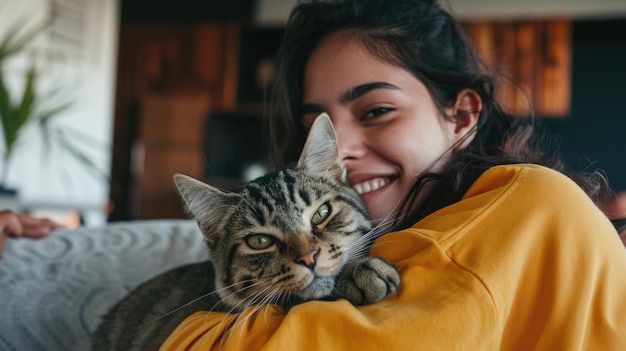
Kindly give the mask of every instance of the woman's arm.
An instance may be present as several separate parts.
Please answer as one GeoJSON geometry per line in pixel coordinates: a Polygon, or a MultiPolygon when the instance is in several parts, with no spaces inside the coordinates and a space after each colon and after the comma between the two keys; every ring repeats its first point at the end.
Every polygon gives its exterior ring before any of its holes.
{"type": "Polygon", "coordinates": [[[296,306],[285,315],[274,305],[267,306],[256,311],[252,308],[240,314],[230,314],[207,312],[198,312],[186,319],[174,332],[161,349],[166,350],[336,350],[344,349],[373,350],[441,349],[443,344],[453,349],[483,350],[497,348],[497,316],[491,299],[483,284],[474,276],[453,262],[433,242],[414,233],[409,232],[389,235],[379,245],[382,250],[387,249],[396,251],[396,257],[414,250],[424,249],[422,258],[430,262],[431,267],[411,258],[401,259],[396,263],[403,278],[397,295],[372,305],[356,307],[343,300],[328,302],[315,301],[296,306]],[[394,247],[399,243],[408,250],[398,253],[394,247]]]}

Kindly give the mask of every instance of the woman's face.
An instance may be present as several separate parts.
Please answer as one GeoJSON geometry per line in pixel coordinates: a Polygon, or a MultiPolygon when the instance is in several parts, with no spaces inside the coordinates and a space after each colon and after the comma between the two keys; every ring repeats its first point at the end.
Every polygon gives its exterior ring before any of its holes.
{"type": "Polygon", "coordinates": [[[383,61],[369,53],[358,40],[334,34],[314,50],[305,69],[304,82],[303,121],[309,127],[319,113],[326,112],[330,115],[337,133],[340,156],[345,164],[348,176],[355,189],[360,192],[376,222],[383,220],[399,203],[412,186],[417,176],[427,170],[434,171],[439,170],[451,152],[451,147],[461,136],[456,122],[443,118],[424,85],[408,71],[383,61]]]}

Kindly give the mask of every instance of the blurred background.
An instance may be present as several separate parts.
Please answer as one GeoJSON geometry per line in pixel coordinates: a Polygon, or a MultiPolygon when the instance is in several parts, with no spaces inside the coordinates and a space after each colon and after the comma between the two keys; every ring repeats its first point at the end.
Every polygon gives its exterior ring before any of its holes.
{"type": "MultiPolygon", "coordinates": [[[[0,172],[0,208],[11,208],[39,215],[55,216],[71,224],[100,225],[109,221],[185,217],[171,179],[173,173],[185,173],[229,189],[264,172],[261,120],[264,91],[271,86],[273,78],[271,60],[277,50],[286,19],[297,0],[0,0],[0,106],[3,94],[9,97],[6,111],[29,112],[32,117],[20,130],[15,146],[7,147],[6,140],[16,125],[3,121],[0,172]],[[1,48],[18,48],[3,56],[1,48]]],[[[458,18],[485,58],[505,76],[499,94],[509,112],[524,116],[534,113],[558,138],[558,144],[569,166],[576,171],[603,169],[615,191],[626,191],[626,108],[626,0],[447,0],[442,3],[458,18]]]]}

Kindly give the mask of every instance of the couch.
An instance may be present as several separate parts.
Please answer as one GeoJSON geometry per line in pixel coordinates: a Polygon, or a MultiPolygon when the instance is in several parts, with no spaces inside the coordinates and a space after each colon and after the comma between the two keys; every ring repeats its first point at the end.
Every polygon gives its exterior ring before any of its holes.
{"type": "Polygon", "coordinates": [[[208,252],[202,236],[195,222],[190,220],[152,220],[114,223],[98,228],[81,228],[73,230],[60,230],[43,239],[7,238],[0,263],[0,350],[64,350],[89,350],[91,336],[105,313],[139,284],[171,268],[208,259],[208,252]]]}

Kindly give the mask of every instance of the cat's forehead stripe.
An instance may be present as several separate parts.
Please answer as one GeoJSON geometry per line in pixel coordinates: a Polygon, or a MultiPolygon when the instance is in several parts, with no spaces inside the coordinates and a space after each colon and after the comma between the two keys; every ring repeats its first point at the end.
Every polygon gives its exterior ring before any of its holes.
{"type": "Polygon", "coordinates": [[[273,203],[275,202],[271,198],[267,192],[265,192],[261,185],[254,183],[250,183],[248,186],[248,190],[250,197],[260,202],[267,208],[270,213],[274,212],[275,208],[273,203]]]}
{"type": "Polygon", "coordinates": [[[295,196],[295,192],[296,178],[288,171],[284,171],[286,172],[282,172],[284,183],[287,189],[287,194],[292,203],[296,202],[295,196]]]}
{"type": "Polygon", "coordinates": [[[299,189],[299,194],[300,198],[304,201],[307,206],[310,206],[311,204],[311,200],[308,192],[307,192],[303,189],[299,189]]]}

